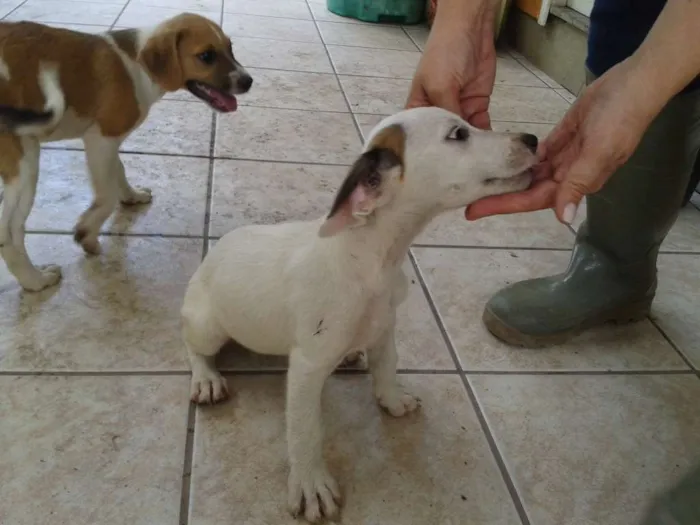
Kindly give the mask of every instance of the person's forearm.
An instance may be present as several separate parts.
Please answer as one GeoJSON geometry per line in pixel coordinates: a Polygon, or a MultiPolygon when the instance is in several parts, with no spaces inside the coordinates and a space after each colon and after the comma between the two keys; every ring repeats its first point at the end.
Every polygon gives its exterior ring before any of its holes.
{"type": "Polygon", "coordinates": [[[437,11],[435,19],[435,25],[444,26],[449,26],[469,31],[482,30],[493,31],[494,21],[498,8],[500,5],[500,0],[439,0],[437,4],[437,11]]]}
{"type": "Polygon", "coordinates": [[[659,110],[675,95],[679,92],[700,73],[700,46],[698,42],[700,31],[700,0],[669,0],[641,46],[630,59],[634,69],[639,76],[640,82],[639,88],[654,110],[659,110]]]}

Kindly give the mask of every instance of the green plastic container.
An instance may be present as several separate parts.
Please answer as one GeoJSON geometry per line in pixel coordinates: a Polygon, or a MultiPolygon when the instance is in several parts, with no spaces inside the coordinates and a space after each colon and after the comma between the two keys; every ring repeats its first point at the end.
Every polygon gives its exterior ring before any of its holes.
{"type": "Polygon", "coordinates": [[[335,14],[368,22],[377,23],[411,25],[420,23],[423,19],[425,11],[425,0],[326,0],[328,10],[335,14]]]}

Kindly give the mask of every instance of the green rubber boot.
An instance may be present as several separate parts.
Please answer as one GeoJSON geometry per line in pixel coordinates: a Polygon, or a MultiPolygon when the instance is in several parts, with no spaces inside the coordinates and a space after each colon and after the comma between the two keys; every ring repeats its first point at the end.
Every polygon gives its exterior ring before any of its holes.
{"type": "Polygon", "coordinates": [[[491,333],[508,344],[533,348],[560,343],[582,331],[607,322],[625,323],[644,319],[649,313],[657,285],[656,261],[660,246],[677,217],[688,183],[691,169],[700,144],[700,91],[677,96],[666,107],[651,125],[634,154],[624,166],[617,171],[600,192],[587,198],[587,219],[577,236],[569,267],[564,274],[516,283],[500,291],[488,301],[482,320],[491,333]]]}

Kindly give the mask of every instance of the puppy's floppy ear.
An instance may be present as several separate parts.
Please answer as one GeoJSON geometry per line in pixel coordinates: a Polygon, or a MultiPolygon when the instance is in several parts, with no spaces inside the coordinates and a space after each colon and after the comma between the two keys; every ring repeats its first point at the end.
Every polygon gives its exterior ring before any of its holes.
{"type": "Polygon", "coordinates": [[[326,237],[334,235],[347,228],[363,224],[368,216],[381,204],[381,197],[393,172],[398,172],[398,178],[403,179],[403,155],[405,140],[405,134],[401,126],[395,125],[382,130],[372,141],[368,149],[356,160],[342,184],[329,214],[319,230],[319,236],[326,237]]]}
{"type": "Polygon", "coordinates": [[[184,85],[184,80],[179,51],[179,45],[184,35],[184,29],[168,28],[156,32],[150,37],[139,55],[139,59],[145,66],[159,85],[166,91],[176,91],[184,85]]]}

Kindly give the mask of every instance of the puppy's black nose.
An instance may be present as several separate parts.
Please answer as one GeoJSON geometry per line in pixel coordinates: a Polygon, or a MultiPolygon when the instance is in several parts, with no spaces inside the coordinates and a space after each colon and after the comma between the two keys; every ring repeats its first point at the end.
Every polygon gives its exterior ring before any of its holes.
{"type": "Polygon", "coordinates": [[[537,136],[530,134],[522,134],[521,139],[522,143],[533,153],[535,153],[537,149],[538,144],[538,140],[537,136]]]}
{"type": "Polygon", "coordinates": [[[251,87],[253,83],[253,81],[252,77],[248,75],[243,75],[245,76],[241,76],[238,80],[238,86],[243,92],[247,92],[251,87]]]}

